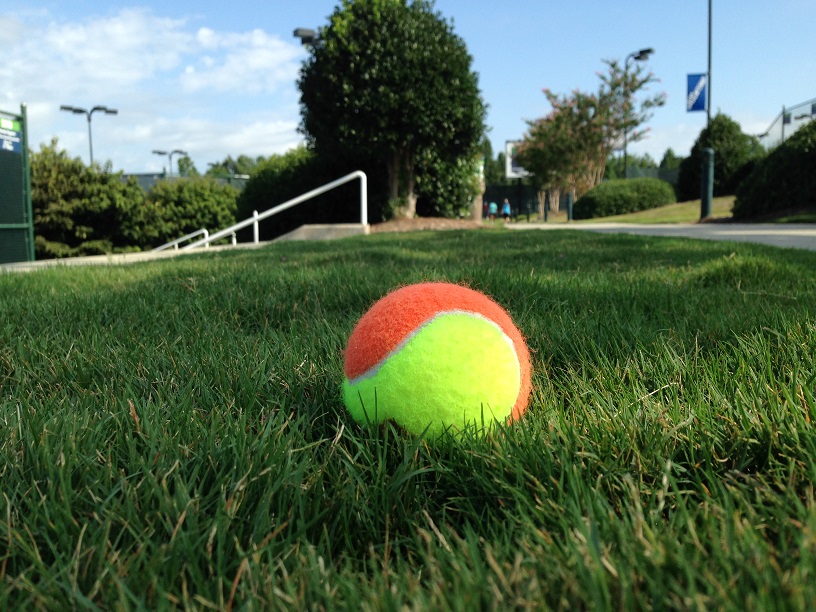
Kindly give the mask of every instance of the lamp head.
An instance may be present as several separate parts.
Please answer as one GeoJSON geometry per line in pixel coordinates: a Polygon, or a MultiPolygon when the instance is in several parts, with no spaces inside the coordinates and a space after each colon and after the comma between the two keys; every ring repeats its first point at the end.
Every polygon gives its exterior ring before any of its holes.
{"type": "Polygon", "coordinates": [[[316,31],[306,28],[298,28],[294,30],[293,36],[300,38],[303,45],[308,45],[313,44],[317,37],[316,31]]]}

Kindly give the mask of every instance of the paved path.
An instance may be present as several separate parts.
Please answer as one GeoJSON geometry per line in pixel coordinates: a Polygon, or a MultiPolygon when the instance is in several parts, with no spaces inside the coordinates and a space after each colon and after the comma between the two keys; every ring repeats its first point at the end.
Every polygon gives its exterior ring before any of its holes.
{"type": "Polygon", "coordinates": [[[505,226],[512,230],[535,230],[554,231],[567,229],[603,233],[623,233],[652,236],[682,237],[698,239],[760,243],[777,247],[805,249],[816,251],[816,224],[749,224],[727,223],[677,224],[653,224],[649,225],[616,223],[554,223],[550,224],[536,223],[511,223],[505,226]]]}

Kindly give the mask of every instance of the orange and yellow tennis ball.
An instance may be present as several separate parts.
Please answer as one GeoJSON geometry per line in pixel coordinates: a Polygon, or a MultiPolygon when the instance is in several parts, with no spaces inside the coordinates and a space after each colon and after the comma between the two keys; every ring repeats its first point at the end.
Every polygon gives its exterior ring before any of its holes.
{"type": "Polygon", "coordinates": [[[482,432],[496,422],[508,422],[520,418],[527,407],[531,390],[531,369],[529,351],[521,334],[506,311],[486,295],[468,288],[450,283],[431,282],[406,286],[393,291],[375,303],[358,322],[350,335],[344,358],[343,399],[350,413],[359,422],[379,423],[390,420],[412,433],[438,435],[447,429],[460,430],[473,424],[482,432]]]}

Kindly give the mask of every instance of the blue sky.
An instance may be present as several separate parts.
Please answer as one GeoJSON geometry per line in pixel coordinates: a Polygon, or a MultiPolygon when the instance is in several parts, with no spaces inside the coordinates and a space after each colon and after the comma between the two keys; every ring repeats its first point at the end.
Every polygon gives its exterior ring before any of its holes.
{"type": "MultiPolygon", "coordinates": [[[[84,117],[58,111],[61,103],[89,108],[100,104],[119,109],[118,116],[93,114],[94,160],[112,162],[114,169],[132,172],[161,171],[168,159],[151,154],[152,149],[186,149],[200,171],[230,155],[267,155],[284,152],[300,142],[297,73],[307,53],[292,35],[294,28],[324,26],[339,0],[186,1],[18,0],[0,5],[0,110],[16,112],[24,101],[28,106],[30,146],[36,150],[56,136],[69,154],[88,160],[87,124],[84,117]]],[[[646,140],[628,145],[630,153],[648,153],[659,160],[668,147],[685,156],[705,124],[705,113],[686,113],[686,74],[706,71],[708,47],[708,0],[437,0],[436,7],[468,45],[487,105],[489,134],[495,150],[524,133],[527,121],[547,114],[549,108],[541,88],[562,92],[596,90],[604,59],[623,59],[644,46],[656,49],[646,65],[661,80],[654,90],[667,92],[667,105],[655,111],[646,140]]],[[[816,0],[713,0],[712,110],[729,114],[748,133],[763,133],[783,108],[816,97],[816,0]]]]}

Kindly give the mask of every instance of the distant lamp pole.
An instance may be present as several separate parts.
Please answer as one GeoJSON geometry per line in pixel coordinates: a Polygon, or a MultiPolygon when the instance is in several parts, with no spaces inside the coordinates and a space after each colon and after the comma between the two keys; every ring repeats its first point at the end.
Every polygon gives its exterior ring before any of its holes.
{"type": "Polygon", "coordinates": [[[169,176],[173,177],[172,159],[175,154],[184,155],[188,155],[188,152],[180,149],[176,149],[171,151],[159,150],[153,150],[152,153],[158,155],[164,156],[168,156],[169,170],[169,176]]]}
{"type": "Polygon", "coordinates": [[[301,44],[305,46],[314,44],[317,39],[317,35],[315,31],[311,29],[305,28],[296,28],[293,33],[294,37],[301,39],[301,44]]]}
{"type": "MultiPolygon", "coordinates": [[[[626,57],[625,64],[624,99],[624,108],[625,110],[624,121],[628,120],[628,102],[629,98],[628,85],[628,69],[631,60],[640,61],[644,61],[648,59],[650,55],[655,52],[653,48],[645,48],[635,52],[631,53],[626,57]]],[[[624,125],[624,178],[628,178],[628,153],[627,155],[628,128],[624,125]]]]}
{"type": "Polygon", "coordinates": [[[113,115],[118,114],[118,110],[109,108],[106,106],[95,106],[89,110],[68,105],[61,105],[59,110],[70,112],[74,114],[83,114],[87,116],[90,156],[90,165],[93,166],[93,153],[92,140],[91,123],[93,113],[98,111],[106,114],[113,115]]]}

